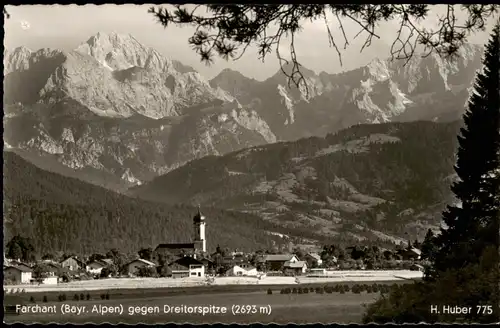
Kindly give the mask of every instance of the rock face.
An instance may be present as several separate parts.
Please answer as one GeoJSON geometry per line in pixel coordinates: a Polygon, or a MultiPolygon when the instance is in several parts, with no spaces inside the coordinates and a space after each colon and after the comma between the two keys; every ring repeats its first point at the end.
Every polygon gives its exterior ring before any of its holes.
{"type": "Polygon", "coordinates": [[[322,136],[356,124],[420,120],[446,121],[458,118],[462,113],[475,72],[481,65],[481,48],[474,46],[465,47],[456,61],[448,63],[437,57],[414,58],[405,67],[399,62],[377,60],[364,67],[341,74],[316,73],[302,68],[308,88],[290,88],[282,71],[262,82],[245,77],[239,72],[225,70],[209,82],[192,68],[165,57],[155,50],[144,46],[130,35],[97,33],[71,52],[46,49],[32,51],[24,47],[4,52],[4,129],[4,144],[31,161],[43,162],[46,168],[61,173],[61,167],[78,170],[81,179],[111,187],[103,180],[124,182],[125,186],[142,183],[194,159],[209,155],[220,155],[247,147],[312,136],[322,136]]]}
{"type": "MultiPolygon", "coordinates": [[[[212,88],[206,80],[191,68],[166,58],[153,49],[143,46],[130,35],[108,34],[98,33],[73,51],[67,52],[44,49],[34,52],[26,48],[18,48],[5,54],[5,143],[14,149],[22,150],[24,155],[30,151],[55,157],[59,163],[77,170],[91,169],[107,173],[121,179],[126,183],[138,184],[159,174],[164,173],[192,159],[207,155],[216,155],[250,146],[276,141],[275,136],[264,121],[253,111],[244,109],[226,92],[219,88],[212,88]]],[[[84,175],[83,179],[96,180],[84,175]]]]}
{"type": "MultiPolygon", "coordinates": [[[[280,140],[292,140],[302,137],[325,135],[356,124],[422,120],[451,121],[459,118],[463,113],[476,70],[481,68],[482,47],[474,45],[466,45],[453,60],[446,60],[435,55],[424,58],[417,55],[407,62],[376,59],[366,66],[340,74],[315,73],[305,68],[301,69],[307,88],[302,83],[300,88],[290,87],[286,76],[280,71],[272,77],[262,82],[246,78],[237,72],[225,70],[209,82],[214,87],[220,87],[230,93],[244,106],[252,109],[267,121],[272,130],[280,140]]],[[[285,71],[291,70],[285,66],[285,71]]]]}

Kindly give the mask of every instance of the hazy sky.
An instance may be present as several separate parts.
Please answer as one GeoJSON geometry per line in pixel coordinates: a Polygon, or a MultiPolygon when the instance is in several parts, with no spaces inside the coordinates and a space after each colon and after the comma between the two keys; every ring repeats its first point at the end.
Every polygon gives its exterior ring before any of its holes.
{"type": "MultiPolygon", "coordinates": [[[[33,50],[41,48],[56,48],[64,50],[72,50],[98,32],[108,32],[129,33],[146,46],[152,47],[170,58],[179,60],[183,63],[191,66],[208,78],[212,78],[225,68],[229,68],[240,71],[244,75],[261,80],[268,78],[277,72],[280,67],[273,51],[266,59],[264,63],[258,59],[256,49],[249,49],[243,57],[237,61],[226,61],[218,57],[211,67],[201,63],[198,56],[188,43],[188,38],[194,33],[194,28],[172,26],[164,29],[147,10],[151,5],[87,5],[83,6],[71,5],[36,5],[6,6],[11,18],[5,20],[5,34],[4,45],[8,50],[23,45],[33,50]]],[[[298,59],[304,66],[317,72],[325,71],[332,73],[361,66],[378,57],[383,58],[389,57],[389,49],[397,28],[397,22],[390,22],[380,25],[377,31],[382,39],[374,39],[371,46],[360,53],[360,48],[365,39],[360,36],[349,45],[347,49],[342,51],[343,63],[341,67],[336,51],[329,44],[324,20],[313,22],[305,22],[303,31],[298,34],[295,41],[298,59]]],[[[351,39],[358,33],[360,26],[348,21],[345,26],[347,36],[351,39]]],[[[332,20],[330,27],[336,40],[343,46],[342,37],[336,21],[332,20]]],[[[474,35],[469,40],[474,43],[485,43],[490,30],[474,35]]],[[[438,8],[433,11],[433,17],[441,10],[438,8]]]]}

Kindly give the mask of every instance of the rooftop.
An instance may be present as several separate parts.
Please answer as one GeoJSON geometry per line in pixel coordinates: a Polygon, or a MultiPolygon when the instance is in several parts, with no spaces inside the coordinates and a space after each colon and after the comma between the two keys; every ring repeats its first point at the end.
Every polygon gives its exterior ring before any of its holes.
{"type": "Polygon", "coordinates": [[[194,243],[167,243],[163,244],[159,244],[156,248],[155,250],[162,249],[194,249],[195,247],[194,243]]]}
{"type": "Polygon", "coordinates": [[[301,261],[293,262],[287,261],[284,266],[290,268],[301,268],[305,266],[306,264],[306,262],[305,261],[301,261]]]}
{"type": "Polygon", "coordinates": [[[295,255],[283,254],[269,254],[264,257],[265,262],[266,261],[290,261],[294,256],[295,255]]]}
{"type": "Polygon", "coordinates": [[[9,269],[13,269],[17,270],[21,272],[32,272],[32,269],[28,267],[20,266],[10,265],[12,266],[7,266],[3,269],[5,270],[9,269]]]}

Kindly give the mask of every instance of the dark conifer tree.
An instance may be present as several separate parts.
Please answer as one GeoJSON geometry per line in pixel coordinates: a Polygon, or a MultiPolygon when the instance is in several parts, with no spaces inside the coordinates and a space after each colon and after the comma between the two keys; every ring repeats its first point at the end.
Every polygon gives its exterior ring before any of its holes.
{"type": "Polygon", "coordinates": [[[428,229],[423,242],[422,241],[421,248],[422,253],[421,255],[423,259],[427,259],[431,258],[434,251],[435,245],[434,246],[435,241],[435,237],[433,231],[430,229],[428,229]]]}
{"type": "MultiPolygon", "coordinates": [[[[500,208],[499,196],[500,190],[500,177],[498,173],[500,166],[499,150],[500,146],[500,25],[497,25],[490,40],[486,46],[484,58],[484,71],[477,74],[473,92],[468,103],[468,109],[464,115],[464,125],[458,138],[459,143],[458,156],[455,170],[459,179],[450,187],[460,203],[458,205],[448,206],[442,216],[446,227],[442,228],[441,233],[437,238],[437,244],[438,248],[433,259],[433,270],[427,274],[435,279],[448,270],[459,270],[468,265],[479,263],[481,257],[489,246],[498,249],[500,208]]],[[[498,267],[498,262],[491,264],[498,267]]]]}

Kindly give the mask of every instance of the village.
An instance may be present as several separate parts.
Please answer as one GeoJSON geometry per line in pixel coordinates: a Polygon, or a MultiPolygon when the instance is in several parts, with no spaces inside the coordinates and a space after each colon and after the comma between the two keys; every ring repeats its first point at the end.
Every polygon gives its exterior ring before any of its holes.
{"type": "Polygon", "coordinates": [[[370,270],[400,270],[423,271],[426,262],[417,246],[411,244],[391,250],[377,247],[363,247],[355,246],[343,248],[331,245],[315,252],[289,248],[287,252],[260,251],[253,252],[231,251],[217,246],[216,251],[210,254],[206,250],[205,227],[205,218],[200,211],[193,217],[194,232],[194,241],[190,243],[174,243],[160,244],[154,249],[140,249],[134,259],[126,260],[113,250],[104,255],[95,254],[86,258],[68,254],[62,258],[44,258],[38,261],[24,262],[20,259],[11,259],[4,257],[4,286],[33,285],[61,285],[75,281],[115,278],[169,278],[173,279],[194,278],[210,281],[218,277],[253,277],[260,280],[266,277],[327,277],[338,271],[353,270],[357,271],[370,270]]]}

